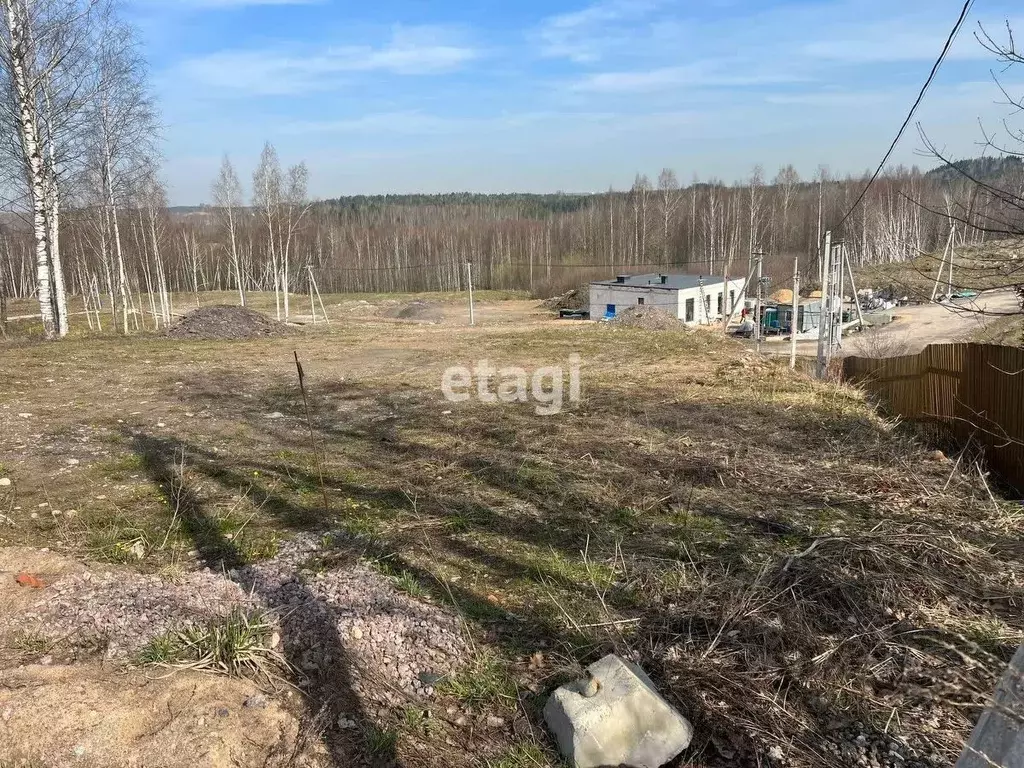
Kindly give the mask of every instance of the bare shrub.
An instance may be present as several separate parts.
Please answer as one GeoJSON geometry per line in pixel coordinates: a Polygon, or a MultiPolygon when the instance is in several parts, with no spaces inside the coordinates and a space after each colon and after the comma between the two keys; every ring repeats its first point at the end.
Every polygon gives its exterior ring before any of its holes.
{"type": "Polygon", "coordinates": [[[862,357],[875,358],[884,358],[904,356],[912,353],[911,341],[909,332],[899,333],[881,328],[869,328],[864,330],[850,346],[852,352],[862,357]]]}

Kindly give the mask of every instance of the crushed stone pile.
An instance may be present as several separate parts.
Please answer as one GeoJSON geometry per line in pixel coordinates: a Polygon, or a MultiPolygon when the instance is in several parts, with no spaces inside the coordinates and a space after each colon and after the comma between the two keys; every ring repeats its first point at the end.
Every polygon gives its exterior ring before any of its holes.
{"type": "Polygon", "coordinates": [[[389,307],[383,311],[384,316],[396,319],[425,323],[438,323],[442,321],[444,316],[441,307],[429,302],[419,300],[389,307]]]}
{"type": "Polygon", "coordinates": [[[407,695],[430,697],[439,678],[458,670],[470,655],[458,618],[439,607],[420,602],[397,590],[389,580],[364,564],[352,561],[336,568],[313,571],[305,566],[326,552],[319,536],[302,534],[282,544],[276,557],[223,574],[206,569],[178,576],[173,580],[126,570],[72,574],[53,584],[47,595],[18,618],[19,627],[65,643],[67,648],[104,649],[107,660],[130,660],[154,638],[174,629],[228,615],[234,607],[267,608],[278,618],[279,649],[297,671],[310,676],[344,663],[354,690],[383,706],[397,702],[395,688],[407,695]]]}
{"type": "Polygon", "coordinates": [[[287,327],[280,323],[272,320],[260,313],[244,307],[225,305],[216,305],[194,309],[174,323],[166,332],[169,337],[181,339],[248,339],[287,334],[287,327]]]}
{"type": "Polygon", "coordinates": [[[609,322],[620,327],[639,328],[649,330],[681,330],[686,328],[685,324],[669,313],[655,307],[636,306],[627,308],[621,311],[609,322]]]}
{"type": "Polygon", "coordinates": [[[305,534],[282,544],[277,557],[244,568],[239,581],[253,584],[256,594],[279,612],[288,612],[281,631],[286,645],[294,641],[297,652],[291,662],[306,670],[331,666],[332,636],[335,632],[347,656],[354,689],[378,700],[392,701],[392,695],[375,687],[377,679],[411,694],[430,696],[437,678],[459,669],[470,654],[458,617],[438,607],[417,601],[397,590],[390,581],[362,563],[312,573],[299,569],[324,550],[319,538],[305,534]]]}

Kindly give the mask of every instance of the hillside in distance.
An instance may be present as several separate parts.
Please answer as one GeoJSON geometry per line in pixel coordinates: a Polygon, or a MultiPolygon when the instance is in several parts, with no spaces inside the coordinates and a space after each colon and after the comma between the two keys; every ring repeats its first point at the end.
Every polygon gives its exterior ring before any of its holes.
{"type": "Polygon", "coordinates": [[[950,164],[944,164],[927,172],[925,177],[944,183],[950,183],[974,180],[987,183],[998,182],[1013,178],[1019,179],[1024,173],[1024,161],[1019,157],[1007,155],[996,157],[980,157],[957,160],[950,164]]]}

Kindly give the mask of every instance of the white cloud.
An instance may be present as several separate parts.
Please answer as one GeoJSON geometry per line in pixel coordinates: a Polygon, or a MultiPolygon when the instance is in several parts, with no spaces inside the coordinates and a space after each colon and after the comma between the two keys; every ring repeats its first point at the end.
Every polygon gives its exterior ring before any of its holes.
{"type": "Polygon", "coordinates": [[[570,86],[573,91],[597,93],[639,93],[681,88],[723,88],[770,84],[799,82],[807,78],[767,71],[752,71],[745,74],[737,63],[723,60],[718,62],[697,62],[688,65],[644,70],[601,72],[585,76],[570,86]]]}
{"type": "Polygon", "coordinates": [[[672,111],[635,114],[629,112],[552,110],[548,111],[529,111],[480,116],[444,116],[415,111],[384,112],[333,120],[295,121],[282,126],[281,133],[294,135],[333,134],[368,136],[468,137],[475,140],[482,136],[493,136],[503,131],[514,131],[518,136],[523,129],[534,129],[557,134],[574,135],[587,130],[624,131],[691,124],[698,118],[707,114],[690,111],[672,111]]]}
{"type": "Polygon", "coordinates": [[[659,6],[659,0],[604,0],[577,11],[555,15],[544,20],[536,34],[543,56],[567,58],[578,63],[598,61],[606,51],[626,41],[620,26],[624,24],[634,24],[659,6]]]}
{"type": "Polygon", "coordinates": [[[435,27],[395,28],[389,43],[379,47],[367,45],[345,45],[312,50],[295,47],[254,50],[227,50],[204,55],[183,62],[179,68],[187,78],[207,86],[257,95],[281,95],[330,90],[340,85],[346,77],[357,73],[382,72],[400,75],[436,75],[455,71],[480,55],[476,49],[460,43],[444,28],[435,27]]]}
{"type": "Polygon", "coordinates": [[[131,4],[142,9],[179,11],[188,10],[208,10],[235,9],[258,6],[313,5],[323,4],[326,0],[132,0],[131,4]]]}

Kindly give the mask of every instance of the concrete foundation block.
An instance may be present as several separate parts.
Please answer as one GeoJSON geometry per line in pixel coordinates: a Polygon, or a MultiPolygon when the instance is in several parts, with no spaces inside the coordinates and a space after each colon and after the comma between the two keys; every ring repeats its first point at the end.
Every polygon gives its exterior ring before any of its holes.
{"type": "Polygon", "coordinates": [[[956,764],[956,768],[1011,768],[1024,766],[1024,644],[1022,644],[1011,661],[996,691],[990,706],[981,716],[961,756],[956,764]]]}
{"type": "Polygon", "coordinates": [[[608,655],[588,667],[588,678],[558,688],[550,697],[544,708],[545,720],[555,737],[562,753],[575,768],[602,768],[608,766],[627,766],[631,768],[658,768],[680,754],[690,743],[693,733],[692,725],[659,695],[650,679],[638,666],[613,655],[608,655]]]}

